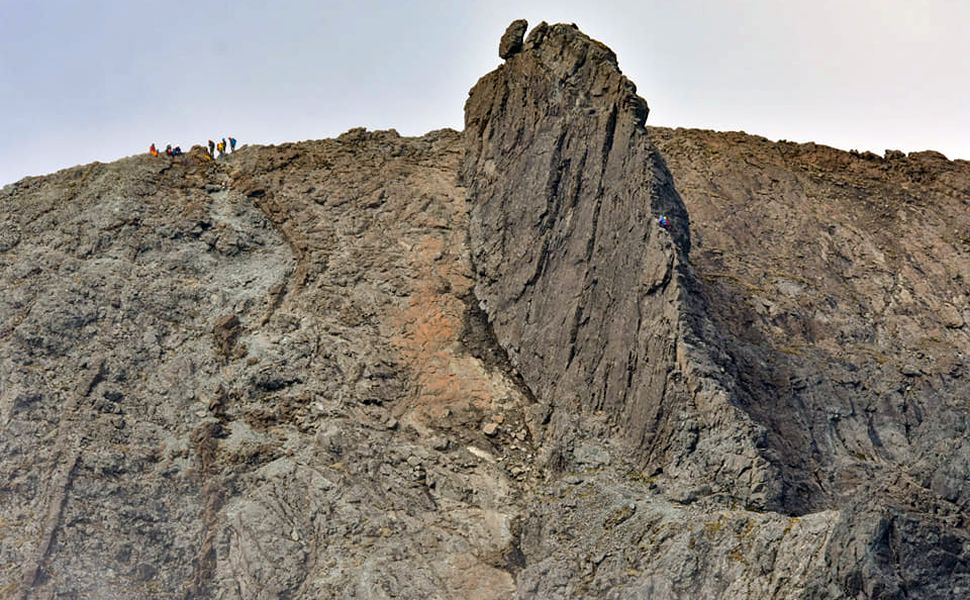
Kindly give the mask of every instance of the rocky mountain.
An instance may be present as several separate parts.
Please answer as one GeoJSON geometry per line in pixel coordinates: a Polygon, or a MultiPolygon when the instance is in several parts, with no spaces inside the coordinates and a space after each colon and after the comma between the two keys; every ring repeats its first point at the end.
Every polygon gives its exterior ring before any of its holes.
{"type": "Polygon", "coordinates": [[[500,40],[503,64],[480,80],[468,96],[465,132],[437,131],[416,139],[354,129],[336,139],[242,149],[217,162],[196,151],[174,160],[141,156],[25,179],[0,191],[0,594],[13,598],[960,598],[970,596],[970,465],[968,355],[970,351],[970,164],[930,152],[876,156],[732,133],[646,128],[647,108],[609,49],[571,26],[517,23],[500,40]]]}

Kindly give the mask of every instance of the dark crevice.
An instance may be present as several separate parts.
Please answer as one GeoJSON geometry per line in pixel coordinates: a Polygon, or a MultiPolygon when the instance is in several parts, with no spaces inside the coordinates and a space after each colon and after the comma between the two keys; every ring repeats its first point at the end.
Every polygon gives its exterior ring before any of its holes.
{"type": "Polygon", "coordinates": [[[606,124],[605,138],[602,150],[602,172],[605,173],[609,159],[609,155],[612,149],[614,142],[616,130],[618,114],[618,107],[614,104],[611,109],[606,124]]]}
{"type": "Polygon", "coordinates": [[[498,371],[506,375],[509,379],[531,404],[536,402],[535,396],[518,371],[512,364],[506,350],[499,342],[486,312],[482,309],[478,300],[474,293],[470,292],[461,298],[465,305],[465,311],[462,328],[459,338],[462,348],[472,356],[480,360],[487,368],[498,371]]]}

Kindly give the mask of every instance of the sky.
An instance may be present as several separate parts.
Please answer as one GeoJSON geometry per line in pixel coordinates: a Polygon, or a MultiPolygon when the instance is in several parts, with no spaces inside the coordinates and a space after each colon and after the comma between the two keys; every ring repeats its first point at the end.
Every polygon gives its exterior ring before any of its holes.
{"type": "Polygon", "coordinates": [[[617,52],[621,68],[652,108],[647,124],[749,132],[767,137],[882,153],[886,149],[941,151],[951,158],[970,158],[970,0],[516,0],[272,0],[167,0],[159,3],[124,0],[0,0],[0,185],[82,163],[112,160],[145,151],[151,143],[188,146],[231,135],[243,143],[274,143],[332,137],[353,127],[394,128],[406,136],[444,127],[461,129],[463,104],[476,79],[499,64],[498,39],[512,19],[573,23],[617,52]]]}

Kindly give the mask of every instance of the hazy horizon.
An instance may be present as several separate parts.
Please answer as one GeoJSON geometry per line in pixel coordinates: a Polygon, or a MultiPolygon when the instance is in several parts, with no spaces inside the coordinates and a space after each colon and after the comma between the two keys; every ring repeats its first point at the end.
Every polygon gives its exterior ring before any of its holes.
{"type": "Polygon", "coordinates": [[[474,82],[501,62],[497,55],[498,38],[512,19],[571,23],[615,50],[622,69],[652,108],[648,125],[738,131],[766,137],[881,153],[887,149],[940,151],[952,159],[970,159],[970,113],[964,102],[970,95],[970,38],[962,31],[970,19],[970,4],[951,0],[792,1],[781,6],[769,0],[740,0],[732,4],[687,0],[674,5],[657,1],[637,2],[470,2],[422,1],[403,5],[383,1],[287,2],[284,9],[249,0],[173,1],[163,5],[135,5],[117,0],[94,0],[81,4],[59,0],[27,5],[0,0],[0,83],[7,92],[0,101],[0,185],[95,160],[106,162],[145,151],[151,143],[188,146],[231,134],[245,143],[275,143],[333,137],[353,127],[396,130],[406,136],[446,127],[461,129],[463,101],[474,82]]]}

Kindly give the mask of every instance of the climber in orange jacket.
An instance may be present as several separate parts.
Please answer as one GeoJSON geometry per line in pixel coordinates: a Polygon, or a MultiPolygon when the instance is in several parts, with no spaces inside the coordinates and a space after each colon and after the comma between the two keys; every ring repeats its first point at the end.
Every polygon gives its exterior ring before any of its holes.
{"type": "Polygon", "coordinates": [[[158,157],[159,153],[154,143],[152,143],[149,150],[149,154],[154,157],[158,157]]]}

